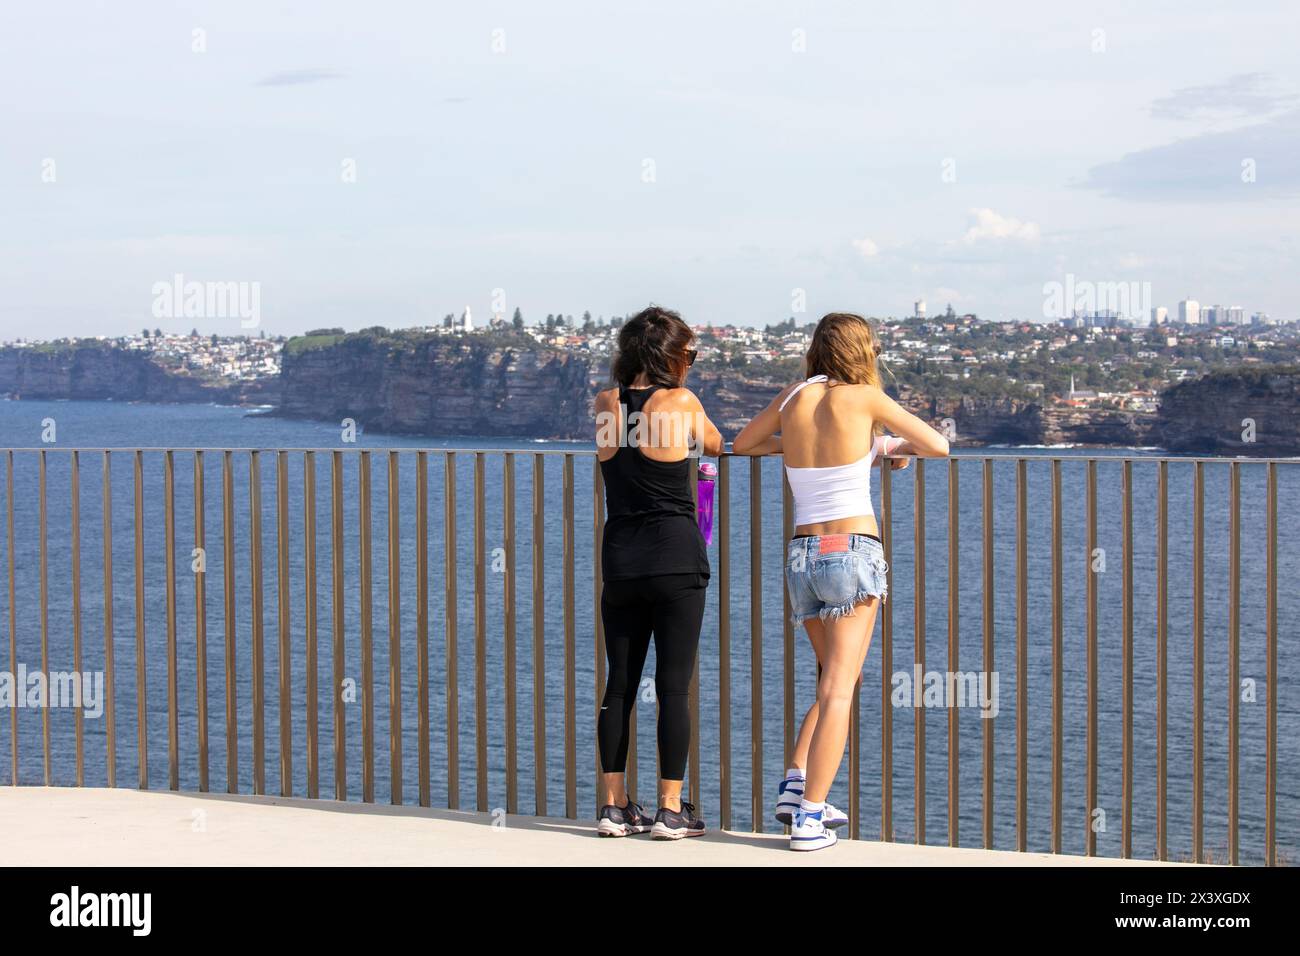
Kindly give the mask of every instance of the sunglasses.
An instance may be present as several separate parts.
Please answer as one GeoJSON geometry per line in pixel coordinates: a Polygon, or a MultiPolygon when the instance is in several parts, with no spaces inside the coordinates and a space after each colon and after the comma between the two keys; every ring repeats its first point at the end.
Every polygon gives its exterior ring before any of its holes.
{"type": "Polygon", "coordinates": [[[698,350],[694,349],[687,349],[685,353],[688,367],[693,366],[698,354],[698,350]]]}

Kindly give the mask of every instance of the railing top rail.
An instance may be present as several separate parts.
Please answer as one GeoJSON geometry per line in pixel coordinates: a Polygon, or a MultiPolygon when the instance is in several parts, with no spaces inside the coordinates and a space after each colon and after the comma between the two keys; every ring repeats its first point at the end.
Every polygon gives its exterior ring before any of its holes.
{"type": "MultiPolygon", "coordinates": [[[[434,453],[544,455],[574,455],[589,457],[595,454],[595,449],[584,444],[570,448],[425,446],[353,446],[349,447],[261,446],[83,446],[61,445],[33,446],[0,446],[0,452],[28,453],[51,452],[112,453],[163,452],[302,453],[434,453]]],[[[1011,448],[958,449],[951,454],[951,458],[976,460],[995,459],[1035,461],[1076,460],[1187,463],[1300,464],[1300,457],[1231,456],[1224,455],[1180,456],[1137,454],[1121,449],[1112,454],[1106,448],[1076,449],[1089,453],[1064,455],[1051,453],[1028,455],[1011,448]]],[[[743,455],[728,451],[717,457],[736,458],[768,457],[779,458],[780,454],[743,455]]]]}

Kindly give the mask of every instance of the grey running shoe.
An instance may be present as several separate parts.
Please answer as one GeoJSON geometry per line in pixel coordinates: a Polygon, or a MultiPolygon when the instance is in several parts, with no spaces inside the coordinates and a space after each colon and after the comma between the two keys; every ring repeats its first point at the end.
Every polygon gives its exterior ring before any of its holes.
{"type": "Polygon", "coordinates": [[[652,818],[637,804],[630,800],[624,808],[609,804],[602,808],[598,818],[597,831],[600,837],[619,837],[648,832],[652,826],[652,818]]]}
{"type": "Polygon", "coordinates": [[[696,815],[694,805],[682,800],[680,812],[661,807],[656,814],[652,831],[652,838],[662,840],[677,840],[686,837],[702,836],[705,832],[704,822],[696,815]]]}

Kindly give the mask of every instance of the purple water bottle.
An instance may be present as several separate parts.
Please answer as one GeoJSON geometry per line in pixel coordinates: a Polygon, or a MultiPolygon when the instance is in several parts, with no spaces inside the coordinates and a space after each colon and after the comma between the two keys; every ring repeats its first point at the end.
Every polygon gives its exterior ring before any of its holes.
{"type": "Polygon", "coordinates": [[[714,495],[717,472],[716,465],[706,462],[701,462],[698,469],[697,495],[698,499],[697,514],[698,525],[707,545],[712,543],[714,508],[714,495]]]}

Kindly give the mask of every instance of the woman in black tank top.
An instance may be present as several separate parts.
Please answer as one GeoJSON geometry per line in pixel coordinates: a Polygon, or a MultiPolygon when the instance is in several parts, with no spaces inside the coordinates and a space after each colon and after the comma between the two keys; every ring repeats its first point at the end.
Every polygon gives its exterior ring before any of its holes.
{"type": "Polygon", "coordinates": [[[652,831],[657,838],[672,839],[703,834],[703,823],[680,797],[690,739],[688,690],[695,663],[709,571],[706,548],[698,526],[691,480],[692,456],[720,453],[722,437],[705,415],[697,398],[682,386],[694,357],[691,331],[676,313],[652,306],[630,319],[622,328],[611,374],[618,386],[599,393],[596,402],[598,456],[605,486],[607,514],[602,545],[602,617],[608,661],[608,679],[597,728],[602,770],[602,793],[597,832],[607,837],[652,831]],[[653,820],[627,795],[624,779],[630,720],[651,638],[655,644],[660,769],[659,809],[653,820]]]}

